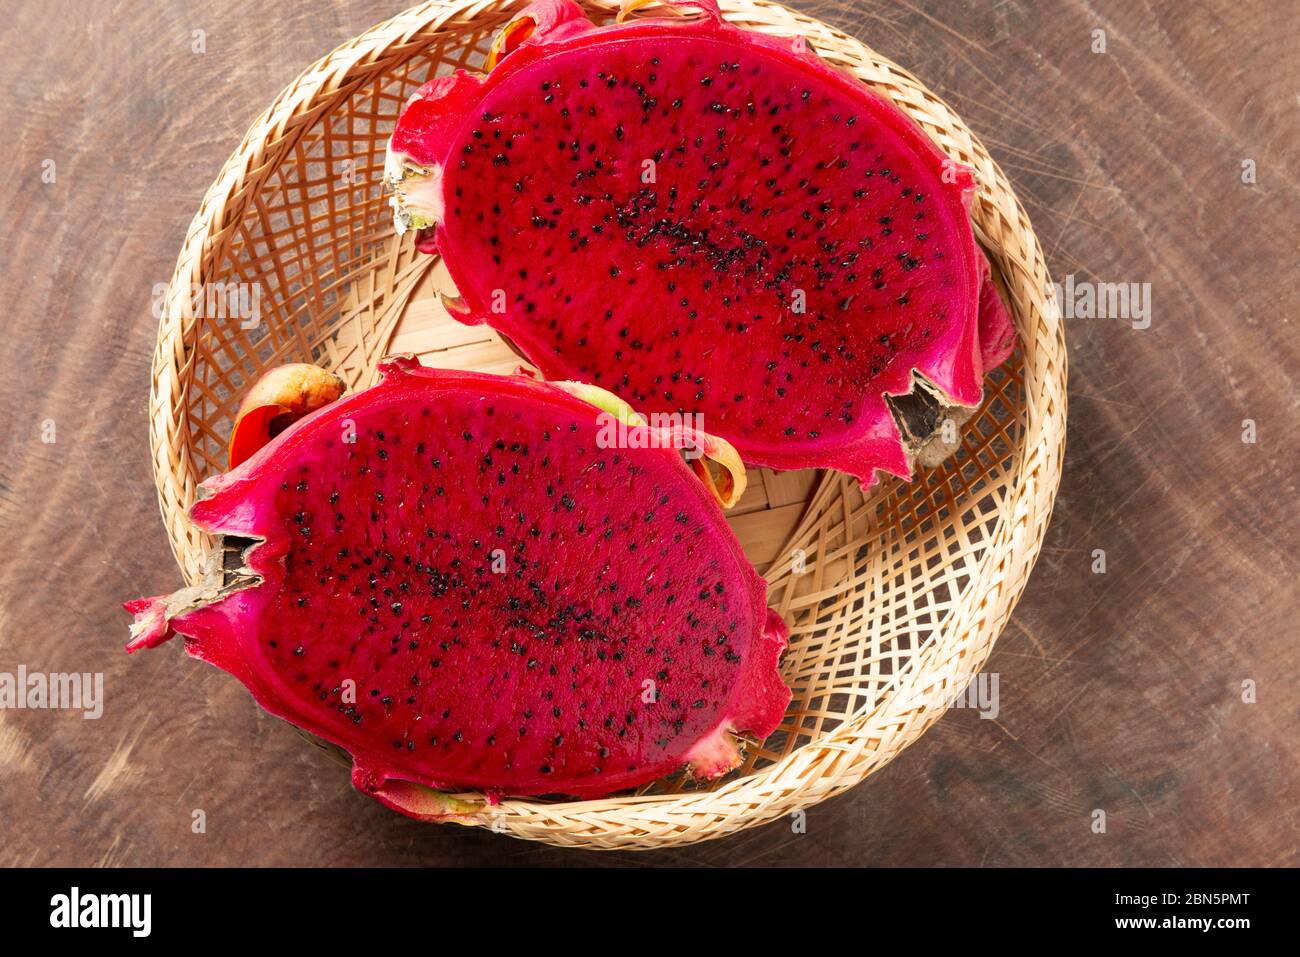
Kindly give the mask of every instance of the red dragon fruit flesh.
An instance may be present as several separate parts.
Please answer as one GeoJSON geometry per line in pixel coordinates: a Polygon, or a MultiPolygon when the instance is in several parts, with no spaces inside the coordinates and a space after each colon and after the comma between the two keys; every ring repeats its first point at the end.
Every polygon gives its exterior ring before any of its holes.
{"type": "Polygon", "coordinates": [[[351,753],[356,787],[416,818],[455,819],[458,805],[439,792],[472,789],[501,794],[598,796],[638,786],[685,766],[701,779],[720,775],[740,763],[737,734],[763,738],[775,729],[791,697],[776,668],[787,632],[717,505],[743,491],[744,469],[729,445],[680,423],[647,422],[610,394],[591,386],[428,369],[407,358],[386,363],[378,386],[335,401],[295,422],[232,471],[207,481],[190,515],[198,526],[220,537],[205,582],[174,594],[127,603],[136,618],[129,650],[152,647],[180,633],[190,654],[233,674],[266,710],[351,753]]]}
{"type": "Polygon", "coordinates": [[[454,313],[465,323],[487,323],[507,337],[548,377],[593,382],[645,411],[701,413],[711,432],[729,440],[747,462],[779,468],[833,467],[872,483],[878,469],[908,478],[935,408],[969,409],[980,404],[982,376],[1011,353],[1015,333],[969,224],[972,171],[948,159],[910,118],[854,78],[831,68],[796,39],[781,40],[728,25],[713,0],[680,1],[700,15],[647,18],[596,28],[571,0],[540,0],[504,29],[494,46],[486,76],[461,71],[431,80],[408,101],[391,139],[386,167],[399,230],[418,229],[420,249],[442,256],[457,286],[454,313]],[[908,421],[906,396],[932,408],[908,421]]]}

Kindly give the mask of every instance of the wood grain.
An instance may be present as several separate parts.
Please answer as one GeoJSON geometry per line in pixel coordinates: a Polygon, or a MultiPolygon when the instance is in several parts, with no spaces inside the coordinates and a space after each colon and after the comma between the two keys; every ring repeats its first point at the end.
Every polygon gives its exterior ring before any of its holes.
{"type": "MultiPolygon", "coordinates": [[[[126,658],[120,599],[171,589],[177,578],[154,504],[145,421],[154,283],[165,282],[197,201],[254,116],[306,64],[397,8],[376,1],[258,3],[0,3],[3,112],[0,401],[0,671],[103,672],[107,702],[100,721],[65,711],[0,711],[0,864],[455,864],[908,865],[1296,864],[1300,857],[1297,644],[1297,341],[1296,234],[1300,22],[1262,0],[1080,2],[1020,0],[795,3],[908,66],[959,110],[1008,172],[1038,229],[1057,279],[1151,283],[1151,328],[1106,319],[1067,322],[1071,363],[1069,454],[1056,514],[1032,582],[987,669],[999,675],[1002,708],[994,721],[957,709],[888,768],[851,792],[809,811],[806,835],[779,824],[681,851],[598,855],[561,851],[466,829],[422,827],[351,791],[343,770],[256,707],[233,679],[173,652],[126,658]],[[1107,811],[1107,834],[1091,832],[1093,809],[1107,811]],[[1243,419],[1256,422],[1258,442],[1242,443],[1243,419]],[[193,810],[206,812],[206,834],[191,832],[193,810]],[[1255,160],[1257,183],[1240,181],[1245,159],[1255,160]],[[1105,549],[1106,574],[1093,574],[1094,549],[1105,549]],[[1256,682],[1258,703],[1241,701],[1245,680],[1256,682]],[[1107,53],[1092,52],[1095,29],[1105,30],[1107,53]],[[205,53],[192,52],[193,30],[204,30],[205,53]]],[[[764,496],[798,496],[797,478],[762,478],[764,496]]]]}

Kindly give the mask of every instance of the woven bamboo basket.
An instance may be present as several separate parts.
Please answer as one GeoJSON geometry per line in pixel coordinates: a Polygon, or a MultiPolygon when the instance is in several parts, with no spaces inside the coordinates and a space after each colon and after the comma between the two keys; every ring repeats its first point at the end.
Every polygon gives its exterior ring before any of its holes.
{"type": "MultiPolygon", "coordinates": [[[[716,838],[809,807],[862,781],[922,735],[981,667],[1023,588],[1039,550],[1060,477],[1066,416],[1066,352],[1040,244],[1004,175],[959,117],[907,72],[840,31],[766,0],[723,0],[727,20],[783,37],[801,34],[819,55],[875,88],[916,119],[946,153],[975,170],[980,186],[971,216],[1015,314],[1021,343],[1012,358],[986,381],[985,402],[965,426],[955,456],[906,483],[888,480],[865,493],[855,480],[834,472],[751,470],[749,490],[729,518],[748,554],[769,581],[770,599],[792,628],[782,670],[795,695],[780,731],[750,745],[743,768],[707,786],[670,778],[632,795],[578,802],[507,798],[478,816],[482,824],[517,837],[586,848],[657,848],[716,838]]],[[[426,364],[507,373],[520,361],[486,326],[462,326],[442,311],[437,292],[450,286],[441,265],[395,236],[381,180],[386,140],[406,97],[433,73],[481,66],[492,37],[523,5],[523,0],[444,0],[418,6],[364,33],[305,70],[255,122],[202,201],[170,281],[152,370],[151,447],[161,510],[177,561],[190,584],[200,579],[210,542],[186,518],[200,480],[224,469],[225,443],[241,391],[266,368],[288,361],[312,361],[337,371],[354,390],[373,383],[377,359],[393,352],[417,352],[426,364]],[[196,291],[234,283],[255,287],[258,324],[214,318],[196,291]]],[[[612,20],[618,0],[586,0],[593,20],[612,20]]]]}

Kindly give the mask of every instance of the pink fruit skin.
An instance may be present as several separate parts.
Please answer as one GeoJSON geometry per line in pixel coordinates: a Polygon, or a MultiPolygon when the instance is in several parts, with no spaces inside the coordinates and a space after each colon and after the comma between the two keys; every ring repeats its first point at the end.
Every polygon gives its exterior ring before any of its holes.
{"type": "Polygon", "coordinates": [[[589,798],[640,785],[689,764],[700,778],[722,773],[740,761],[729,734],[769,735],[791,699],[776,670],[787,632],[716,505],[674,448],[600,449],[595,407],[554,386],[529,379],[432,370],[406,360],[387,365],[381,384],[308,415],[232,471],[210,480],[191,513],[196,525],[214,534],[264,539],[244,556],[261,583],[196,606],[189,592],[126,603],[137,620],[129,650],[155,646],[179,632],[189,653],[236,676],[264,709],[350,751],[357,787],[416,818],[455,819],[426,788],[481,789],[491,795],[560,793],[589,798]],[[346,678],[355,682],[353,704],[342,693],[346,678]],[[658,691],[653,701],[644,700],[648,680],[658,691]]]}
{"type": "Polygon", "coordinates": [[[744,31],[722,22],[712,0],[700,0],[698,19],[656,18],[596,28],[570,0],[542,0],[524,12],[537,26],[486,77],[460,72],[418,90],[402,115],[390,143],[390,164],[404,158],[432,173],[436,226],[422,231],[420,247],[444,257],[464,304],[461,322],[488,323],[513,340],[548,377],[592,381],[644,411],[700,411],[709,430],[731,441],[746,462],[778,468],[834,467],[873,483],[877,469],[909,478],[912,465],[884,396],[909,392],[915,368],[957,405],[978,405],[982,376],[1010,355],[1016,334],[971,231],[968,209],[975,183],[970,170],[947,159],[911,119],[856,80],[831,68],[798,44],[744,31]],[[644,183],[645,160],[653,161],[654,181],[644,183]]]}

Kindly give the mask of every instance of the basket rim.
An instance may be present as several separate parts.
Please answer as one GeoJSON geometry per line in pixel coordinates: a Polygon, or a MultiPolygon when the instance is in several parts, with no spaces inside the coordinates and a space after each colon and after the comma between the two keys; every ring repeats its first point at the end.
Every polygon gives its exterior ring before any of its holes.
{"type": "MultiPolygon", "coordinates": [[[[979,187],[971,208],[976,234],[1003,276],[1024,357],[1024,434],[1012,467],[1015,477],[985,549],[947,625],[958,635],[970,629],[993,636],[979,653],[958,655],[945,672],[928,671],[939,642],[927,641],[908,662],[913,695],[891,694],[845,719],[839,726],[766,766],[709,791],[550,802],[505,797],[495,809],[507,833],[559,845],[610,848],[659,847],[710,839],[780,817],[844,791],[889,762],[947,710],[937,686],[959,686],[980,670],[1019,598],[1039,552],[1060,480],[1065,437],[1067,360],[1062,326],[1040,243],[1005,174],[957,114],[912,75],[855,38],[804,14],[767,0],[722,0],[724,16],[747,26],[785,35],[800,34],[825,60],[845,68],[864,61],[886,72],[891,83],[870,85],[915,118],[948,155],[974,169],[979,187]],[[862,750],[867,718],[896,722],[906,742],[882,760],[863,769],[841,759],[847,749],[862,750]],[[916,678],[934,675],[933,685],[915,689],[916,678]]],[[[433,41],[526,5],[524,0],[431,0],[377,24],[306,68],[252,124],[207,191],[187,231],[168,287],[153,358],[149,406],[151,459],[160,508],[174,555],[188,581],[196,579],[208,540],[189,523],[187,512],[197,495],[197,471],[189,450],[187,396],[193,379],[200,326],[190,295],[223,261],[245,207],[288,152],[325,112],[398,59],[407,60],[433,41]]],[[[586,8],[613,12],[619,0],[580,0],[586,8]]]]}

